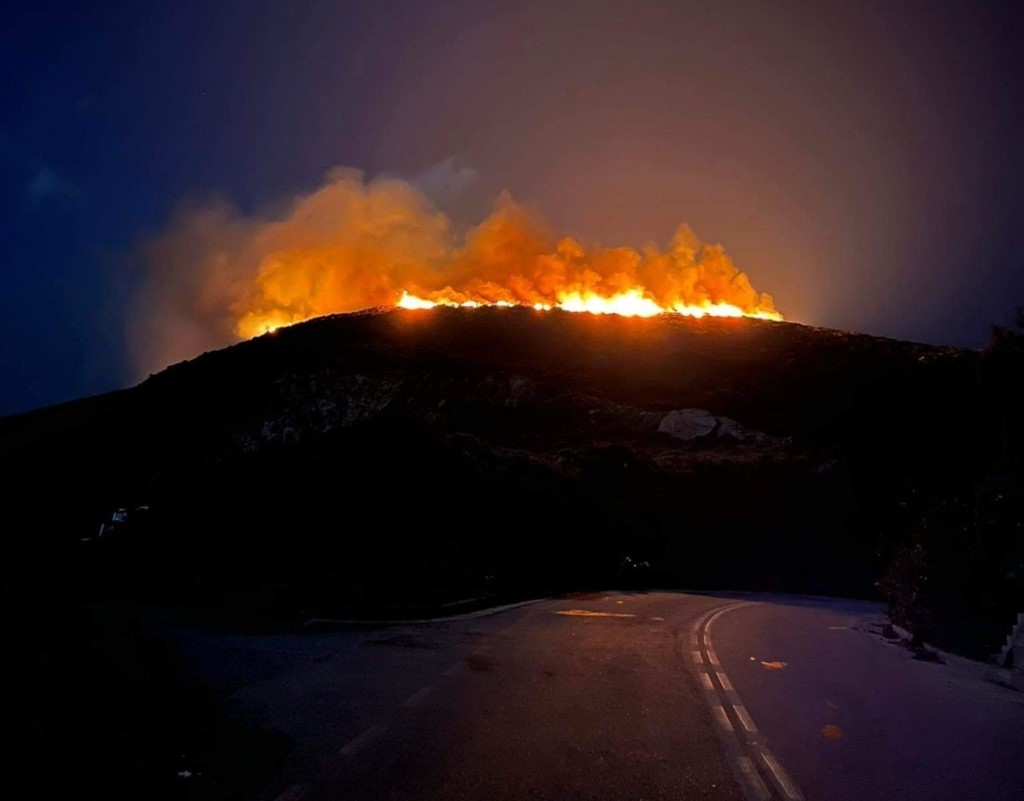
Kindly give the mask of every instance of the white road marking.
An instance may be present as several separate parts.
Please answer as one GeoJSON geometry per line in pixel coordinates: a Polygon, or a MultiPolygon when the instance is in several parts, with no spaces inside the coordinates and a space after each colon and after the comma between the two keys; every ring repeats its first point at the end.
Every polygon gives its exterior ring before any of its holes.
{"type": "Polygon", "coordinates": [[[757,728],[751,716],[744,706],[720,663],[712,644],[711,632],[713,624],[725,613],[752,604],[748,602],[740,602],[713,609],[697,620],[693,627],[697,641],[703,644],[706,654],[705,660],[700,658],[700,650],[694,649],[694,668],[701,676],[701,682],[705,689],[710,691],[706,696],[716,722],[718,730],[735,775],[748,801],[770,801],[773,795],[764,779],[770,779],[777,789],[779,795],[786,801],[804,801],[800,789],[767,748],[757,745],[757,728]],[[748,735],[744,738],[739,737],[723,702],[732,707],[734,715],[748,735]],[[721,689],[716,688],[704,666],[704,660],[712,666],[721,689]]]}
{"type": "Polygon", "coordinates": [[[387,726],[378,723],[371,726],[361,734],[349,742],[338,751],[339,755],[344,756],[350,756],[355,754],[364,746],[383,734],[387,731],[387,726]]]}
{"type": "Polygon", "coordinates": [[[288,788],[280,795],[274,801],[300,801],[309,791],[309,785],[297,784],[288,788]]]}
{"type": "Polygon", "coordinates": [[[752,760],[746,756],[739,756],[738,761],[741,773],[747,781],[753,791],[756,798],[760,801],[769,801],[770,797],[770,792],[758,773],[752,760]]]}
{"type": "Polygon", "coordinates": [[[727,612],[738,607],[748,605],[747,603],[734,603],[716,611],[712,614],[710,616],[705,626],[704,633],[705,639],[710,642],[710,636],[714,625],[718,618],[727,612]]]}
{"type": "Polygon", "coordinates": [[[803,797],[799,789],[788,775],[781,765],[767,748],[763,748],[760,753],[761,758],[775,779],[779,788],[785,796],[793,801],[802,801],[803,797]]]}
{"type": "Polygon", "coordinates": [[[757,728],[743,704],[734,704],[733,709],[736,715],[747,732],[753,734],[757,734],[757,728]]]}
{"type": "Polygon", "coordinates": [[[712,705],[712,710],[718,724],[724,729],[729,732],[733,732],[733,727],[723,706],[717,703],[712,705]]]}
{"type": "Polygon", "coordinates": [[[402,707],[410,708],[418,706],[420,702],[433,692],[433,688],[431,685],[427,685],[414,693],[401,703],[402,707]]]}

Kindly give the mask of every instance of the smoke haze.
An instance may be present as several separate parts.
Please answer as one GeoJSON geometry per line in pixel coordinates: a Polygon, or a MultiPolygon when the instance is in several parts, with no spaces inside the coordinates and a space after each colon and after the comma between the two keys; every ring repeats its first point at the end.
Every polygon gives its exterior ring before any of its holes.
{"type": "MultiPolygon", "coordinates": [[[[138,255],[146,274],[132,308],[129,337],[140,376],[226,344],[321,315],[396,304],[403,293],[458,302],[503,303],[552,306],[568,297],[606,297],[637,290],[663,307],[729,305],[745,312],[774,313],[773,298],[754,289],[746,275],[738,270],[721,246],[705,244],[685,225],[680,226],[665,249],[649,243],[642,248],[589,246],[559,233],[537,213],[519,204],[507,192],[499,195],[490,214],[478,224],[461,233],[418,185],[396,177],[365,178],[359,170],[339,168],[331,171],[319,189],[295,199],[274,216],[246,216],[223,201],[183,208],[164,232],[145,243],[138,255]]],[[[432,172],[432,184],[445,175],[468,176],[450,168],[432,172]]],[[[448,192],[452,182],[444,178],[439,184],[448,192]]]]}

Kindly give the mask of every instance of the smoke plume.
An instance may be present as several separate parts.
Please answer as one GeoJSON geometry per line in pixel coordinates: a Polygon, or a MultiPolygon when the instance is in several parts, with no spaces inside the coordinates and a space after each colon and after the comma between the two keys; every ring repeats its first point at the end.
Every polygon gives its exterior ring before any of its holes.
{"type": "Polygon", "coordinates": [[[136,365],[143,375],[201,352],[320,315],[396,304],[404,294],[447,303],[506,303],[570,308],[569,299],[608,298],[629,292],[665,310],[735,309],[738,313],[779,319],[770,296],[756,291],[719,245],[703,244],[685,224],[678,229],[665,250],[650,243],[639,250],[627,247],[586,247],[575,239],[558,235],[547,222],[502,193],[490,214],[478,225],[461,234],[419,188],[400,178],[384,177],[367,180],[358,170],[336,169],[313,193],[295,198],[281,213],[271,216],[247,216],[222,201],[182,209],[164,232],[145,243],[137,255],[146,273],[130,315],[129,336],[136,365]]]}

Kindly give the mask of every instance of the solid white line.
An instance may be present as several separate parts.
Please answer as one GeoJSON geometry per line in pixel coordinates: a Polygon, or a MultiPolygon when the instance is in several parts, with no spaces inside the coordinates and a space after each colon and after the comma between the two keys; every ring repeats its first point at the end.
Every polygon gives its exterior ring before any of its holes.
{"type": "Polygon", "coordinates": [[[707,661],[715,670],[721,689],[716,691],[708,673],[700,671],[705,688],[712,685],[712,692],[706,696],[718,725],[729,743],[726,747],[736,776],[748,801],[768,801],[773,795],[759,774],[763,771],[772,780],[781,796],[787,801],[804,801],[799,788],[767,748],[755,746],[748,735],[757,735],[757,727],[721,666],[712,644],[711,631],[713,625],[724,613],[753,604],[738,602],[704,614],[700,619],[696,628],[700,641],[704,644],[707,661]],[[719,698],[724,698],[729,702],[737,719],[748,734],[746,745],[740,743],[725,707],[721,705],[719,698]],[[741,752],[748,748],[764,766],[758,766],[754,760],[741,752]]]}
{"type": "Polygon", "coordinates": [[[430,695],[434,688],[428,684],[414,693],[401,703],[402,707],[410,708],[418,706],[420,702],[430,695]]]}
{"type": "Polygon", "coordinates": [[[762,748],[760,755],[762,760],[771,772],[783,794],[793,801],[802,801],[803,797],[800,791],[779,763],[767,748],[762,748]]]}
{"type": "Polygon", "coordinates": [[[755,795],[759,801],[769,801],[770,797],[770,792],[758,773],[752,760],[746,756],[739,756],[738,761],[741,772],[753,790],[755,795]]]}
{"type": "Polygon", "coordinates": [[[709,675],[705,672],[701,672],[700,674],[704,689],[710,691],[714,690],[714,686],[709,675]]]}
{"type": "Polygon", "coordinates": [[[733,732],[733,727],[723,706],[719,704],[713,704],[712,709],[715,717],[719,725],[728,732],[733,732]]]}
{"type": "Polygon", "coordinates": [[[695,664],[703,664],[703,659],[702,654],[698,651],[692,651],[692,659],[695,664]]]}
{"type": "Polygon", "coordinates": [[[725,607],[717,610],[711,614],[704,627],[704,635],[706,640],[710,643],[710,634],[717,619],[727,612],[745,606],[750,605],[749,602],[742,602],[728,605],[725,607]]]}
{"type": "Polygon", "coordinates": [[[749,733],[753,734],[757,733],[757,729],[752,719],[743,704],[734,704],[733,709],[744,728],[749,733]]]}
{"type": "Polygon", "coordinates": [[[378,723],[373,725],[361,734],[349,742],[338,751],[339,755],[346,756],[351,756],[358,752],[361,748],[387,731],[387,727],[382,724],[378,723]]]}

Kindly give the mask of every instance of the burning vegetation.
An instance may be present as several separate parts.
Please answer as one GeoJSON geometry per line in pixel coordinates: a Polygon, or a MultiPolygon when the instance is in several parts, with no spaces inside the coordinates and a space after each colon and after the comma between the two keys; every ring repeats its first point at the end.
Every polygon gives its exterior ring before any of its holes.
{"type": "Polygon", "coordinates": [[[757,291],[720,246],[703,243],[688,226],[680,226],[665,248],[650,243],[641,248],[590,246],[558,233],[538,215],[502,193],[488,217],[462,235],[414,184],[395,178],[366,179],[356,170],[338,170],[315,192],[298,198],[273,218],[248,217],[221,203],[184,210],[167,232],[147,244],[142,255],[148,275],[139,299],[133,335],[141,368],[153,369],[209,349],[322,315],[382,306],[410,308],[508,306],[634,316],[674,313],[694,317],[750,317],[781,321],[771,296],[757,291]]]}

